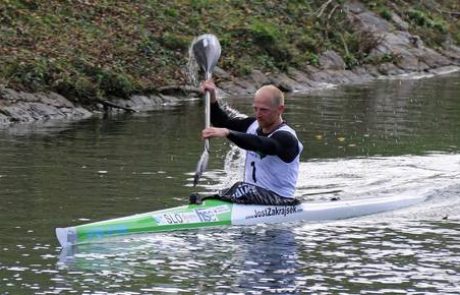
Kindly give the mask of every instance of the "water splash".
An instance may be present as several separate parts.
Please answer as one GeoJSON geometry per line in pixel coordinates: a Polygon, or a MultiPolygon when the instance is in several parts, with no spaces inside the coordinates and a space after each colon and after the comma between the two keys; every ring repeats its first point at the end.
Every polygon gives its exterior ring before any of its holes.
{"type": "Polygon", "coordinates": [[[199,69],[200,69],[198,64],[193,53],[192,46],[195,42],[197,38],[194,38],[190,44],[188,51],[188,60],[186,66],[186,75],[188,84],[194,86],[198,87],[199,85],[199,69]]]}
{"type": "Polygon", "coordinates": [[[225,172],[226,170],[226,175],[222,182],[223,187],[230,187],[234,182],[241,181],[244,172],[244,168],[245,152],[241,149],[235,145],[231,144],[231,148],[227,153],[225,159],[224,166],[225,172]]]}

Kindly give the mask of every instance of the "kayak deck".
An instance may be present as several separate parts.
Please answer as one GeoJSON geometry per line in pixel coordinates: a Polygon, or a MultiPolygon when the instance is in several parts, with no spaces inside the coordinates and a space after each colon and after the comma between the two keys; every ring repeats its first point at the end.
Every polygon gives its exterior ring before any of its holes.
{"type": "Polygon", "coordinates": [[[60,244],[63,247],[90,242],[108,237],[140,233],[150,233],[229,225],[250,225],[264,223],[276,223],[300,221],[319,221],[343,219],[389,211],[407,207],[422,202],[425,197],[399,197],[369,198],[347,200],[312,202],[304,202],[298,205],[292,206],[248,205],[236,204],[214,199],[207,199],[200,205],[192,204],[161,210],[70,227],[64,228],[56,228],[56,234],[60,244]]]}
{"type": "Polygon", "coordinates": [[[161,210],[102,221],[80,225],[75,227],[59,228],[56,229],[56,234],[62,247],[75,244],[87,242],[92,240],[101,239],[106,237],[123,235],[141,233],[150,233],[181,230],[224,225],[231,225],[231,211],[234,204],[217,200],[205,200],[201,205],[192,204],[161,210]]]}

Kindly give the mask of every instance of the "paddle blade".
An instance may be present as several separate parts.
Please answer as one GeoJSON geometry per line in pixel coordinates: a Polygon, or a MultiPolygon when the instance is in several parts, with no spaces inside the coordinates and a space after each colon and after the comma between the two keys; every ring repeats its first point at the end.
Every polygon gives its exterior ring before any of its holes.
{"type": "MultiPolygon", "coordinates": [[[[192,51],[196,61],[205,73],[205,80],[210,79],[214,68],[217,63],[221,53],[221,47],[217,37],[211,34],[205,34],[196,38],[193,42],[192,47],[192,51]]],[[[196,186],[202,174],[207,168],[209,156],[209,140],[205,140],[205,148],[197,165],[194,180],[194,186],[196,186]]],[[[205,128],[209,127],[210,123],[210,95],[208,91],[205,96],[205,128]]]]}
{"type": "Polygon", "coordinates": [[[203,34],[195,39],[192,45],[192,50],[195,58],[198,63],[205,73],[212,73],[214,68],[217,63],[221,53],[221,47],[219,42],[216,36],[211,34],[203,34]]]}
{"type": "Polygon", "coordinates": [[[203,152],[197,165],[196,171],[195,172],[193,186],[196,186],[200,178],[203,173],[207,168],[208,165],[209,155],[208,149],[205,148],[205,149],[203,152]]]}

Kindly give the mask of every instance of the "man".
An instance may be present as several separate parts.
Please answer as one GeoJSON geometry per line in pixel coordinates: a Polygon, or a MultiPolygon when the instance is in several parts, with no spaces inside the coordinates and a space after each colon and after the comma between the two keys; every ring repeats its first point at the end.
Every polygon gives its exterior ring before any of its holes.
{"type": "Polygon", "coordinates": [[[211,103],[211,122],[213,126],[202,130],[202,138],[205,139],[218,137],[227,139],[246,151],[244,182],[238,182],[230,188],[219,194],[217,198],[237,203],[250,204],[279,205],[291,205],[299,203],[294,197],[299,169],[299,158],[303,148],[296,135],[295,131],[283,120],[282,115],[285,109],[283,93],[276,87],[272,85],[262,86],[255,94],[253,103],[254,117],[240,118],[227,114],[219,105],[216,96],[216,86],[210,79],[201,84],[201,91],[210,91],[211,103]]]}

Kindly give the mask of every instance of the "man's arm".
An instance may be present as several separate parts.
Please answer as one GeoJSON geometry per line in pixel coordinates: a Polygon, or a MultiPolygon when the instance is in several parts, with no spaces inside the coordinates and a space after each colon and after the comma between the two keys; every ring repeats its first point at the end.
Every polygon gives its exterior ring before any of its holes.
{"type": "Polygon", "coordinates": [[[300,152],[298,142],[294,135],[287,131],[278,131],[273,133],[271,137],[268,137],[250,134],[234,131],[230,131],[226,137],[241,148],[262,153],[268,155],[275,155],[285,162],[288,163],[292,162],[300,152]]]}
{"type": "Polygon", "coordinates": [[[239,117],[231,116],[220,107],[218,102],[213,102],[215,103],[211,103],[211,122],[213,126],[226,128],[237,131],[241,132],[245,132],[249,127],[255,120],[255,118],[248,117],[244,118],[239,117]]]}
{"type": "Polygon", "coordinates": [[[212,80],[206,80],[201,83],[200,88],[203,93],[207,91],[210,93],[211,107],[210,106],[211,112],[211,122],[213,126],[226,128],[242,132],[245,132],[249,126],[256,120],[253,118],[248,118],[245,116],[239,116],[238,112],[232,109],[228,108],[223,108],[219,103],[217,99],[217,88],[212,80]]]}

